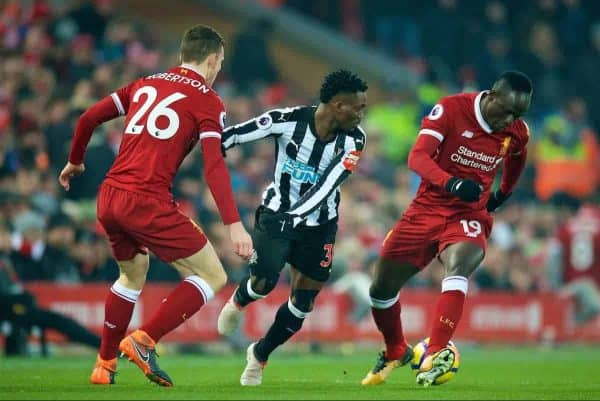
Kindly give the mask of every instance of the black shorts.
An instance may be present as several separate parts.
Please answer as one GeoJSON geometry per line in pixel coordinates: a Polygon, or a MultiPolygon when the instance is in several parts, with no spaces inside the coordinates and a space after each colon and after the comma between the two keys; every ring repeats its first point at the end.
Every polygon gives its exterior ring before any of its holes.
{"type": "Polygon", "coordinates": [[[294,229],[291,235],[283,235],[280,230],[281,224],[277,219],[274,212],[261,205],[256,212],[255,224],[253,234],[253,244],[258,256],[250,265],[250,270],[253,275],[260,276],[278,274],[287,263],[308,277],[317,281],[324,282],[328,280],[332,267],[334,247],[337,230],[337,218],[317,227],[300,226],[294,229]]]}

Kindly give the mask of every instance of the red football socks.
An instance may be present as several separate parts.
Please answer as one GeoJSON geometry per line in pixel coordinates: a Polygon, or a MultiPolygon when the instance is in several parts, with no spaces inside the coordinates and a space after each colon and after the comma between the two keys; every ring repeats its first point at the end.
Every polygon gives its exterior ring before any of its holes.
{"type": "Polygon", "coordinates": [[[379,330],[383,335],[386,346],[386,356],[388,360],[397,360],[402,358],[407,349],[407,345],[403,334],[400,314],[401,312],[401,305],[399,300],[397,300],[390,308],[382,309],[372,308],[372,314],[379,330]]]}
{"type": "Polygon", "coordinates": [[[429,344],[426,354],[432,354],[444,348],[452,337],[461,318],[465,297],[465,293],[459,290],[451,290],[442,292],[437,304],[432,327],[429,344]]]}
{"type": "Polygon", "coordinates": [[[163,336],[176,328],[186,320],[190,318],[209,300],[214,296],[212,290],[204,280],[197,276],[190,276],[178,285],[163,301],[161,305],[149,322],[143,325],[140,329],[147,333],[157,343],[163,336]]]}
{"type": "Polygon", "coordinates": [[[131,319],[136,301],[141,291],[133,290],[125,287],[116,281],[110,290],[105,303],[105,317],[102,334],[99,355],[104,360],[111,360],[117,357],[118,350],[118,345],[125,335],[126,331],[131,319]]]}

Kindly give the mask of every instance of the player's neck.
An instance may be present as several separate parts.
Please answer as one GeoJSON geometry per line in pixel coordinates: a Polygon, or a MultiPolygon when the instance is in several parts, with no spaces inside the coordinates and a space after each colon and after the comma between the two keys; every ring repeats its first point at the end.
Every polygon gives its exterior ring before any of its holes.
{"type": "Polygon", "coordinates": [[[315,127],[317,132],[315,133],[318,138],[323,141],[328,141],[334,136],[338,129],[334,119],[331,115],[327,113],[322,103],[317,107],[314,115],[315,127]]]}
{"type": "Polygon", "coordinates": [[[204,63],[200,64],[192,62],[182,62],[180,67],[184,67],[189,69],[195,72],[200,75],[206,80],[208,66],[204,63]]]}
{"type": "Polygon", "coordinates": [[[479,105],[480,112],[482,117],[485,122],[489,127],[489,119],[487,116],[487,111],[486,113],[488,103],[490,99],[488,95],[488,93],[483,93],[479,105]]]}

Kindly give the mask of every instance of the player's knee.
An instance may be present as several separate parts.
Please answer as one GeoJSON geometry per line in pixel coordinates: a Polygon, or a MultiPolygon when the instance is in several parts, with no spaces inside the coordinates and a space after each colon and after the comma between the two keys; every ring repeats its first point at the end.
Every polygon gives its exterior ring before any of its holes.
{"type": "Polygon", "coordinates": [[[202,278],[212,289],[216,293],[226,285],[228,279],[225,271],[222,265],[220,263],[208,266],[203,269],[195,269],[194,274],[202,278]]]}
{"type": "Polygon", "coordinates": [[[310,313],[313,309],[315,300],[319,292],[318,290],[312,290],[294,289],[291,294],[290,301],[293,306],[302,313],[306,314],[310,313]]]}
{"type": "Polygon", "coordinates": [[[393,282],[388,282],[377,280],[372,283],[369,289],[369,294],[372,299],[390,299],[396,296],[398,293],[400,286],[393,285],[393,282]]]}
{"type": "Polygon", "coordinates": [[[275,287],[279,279],[279,274],[275,273],[262,274],[258,273],[252,275],[250,279],[251,287],[256,294],[264,296],[270,293],[275,287]]]}
{"type": "Polygon", "coordinates": [[[454,261],[454,263],[450,263],[445,267],[446,275],[447,277],[452,276],[458,276],[469,277],[473,273],[483,260],[483,252],[481,252],[481,256],[475,256],[470,258],[459,260],[454,261]]]}
{"type": "Polygon", "coordinates": [[[459,244],[447,249],[449,250],[447,255],[443,255],[442,260],[444,264],[447,277],[452,276],[458,276],[469,277],[476,269],[484,259],[484,250],[479,246],[472,244],[459,244]]]}
{"type": "Polygon", "coordinates": [[[149,267],[148,259],[147,255],[138,255],[130,261],[119,262],[120,276],[119,281],[128,288],[137,289],[141,289],[145,283],[147,274],[149,267]]]}
{"type": "Polygon", "coordinates": [[[214,272],[213,285],[212,283],[213,289],[216,292],[223,288],[227,283],[228,279],[227,275],[223,268],[221,268],[214,272]]]}

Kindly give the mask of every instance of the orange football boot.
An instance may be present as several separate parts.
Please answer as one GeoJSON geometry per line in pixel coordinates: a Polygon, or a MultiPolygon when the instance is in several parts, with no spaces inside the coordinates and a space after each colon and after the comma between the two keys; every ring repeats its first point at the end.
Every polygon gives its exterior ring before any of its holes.
{"type": "Polygon", "coordinates": [[[115,379],[117,364],[117,358],[113,358],[112,360],[104,360],[98,355],[95,365],[90,378],[90,383],[104,385],[115,384],[115,379]]]}
{"type": "Polygon", "coordinates": [[[167,373],[160,369],[157,363],[156,343],[147,333],[141,330],[136,330],[120,342],[119,347],[122,357],[126,356],[128,360],[135,363],[142,371],[148,379],[162,386],[169,387],[173,386],[173,382],[167,373]]]}

